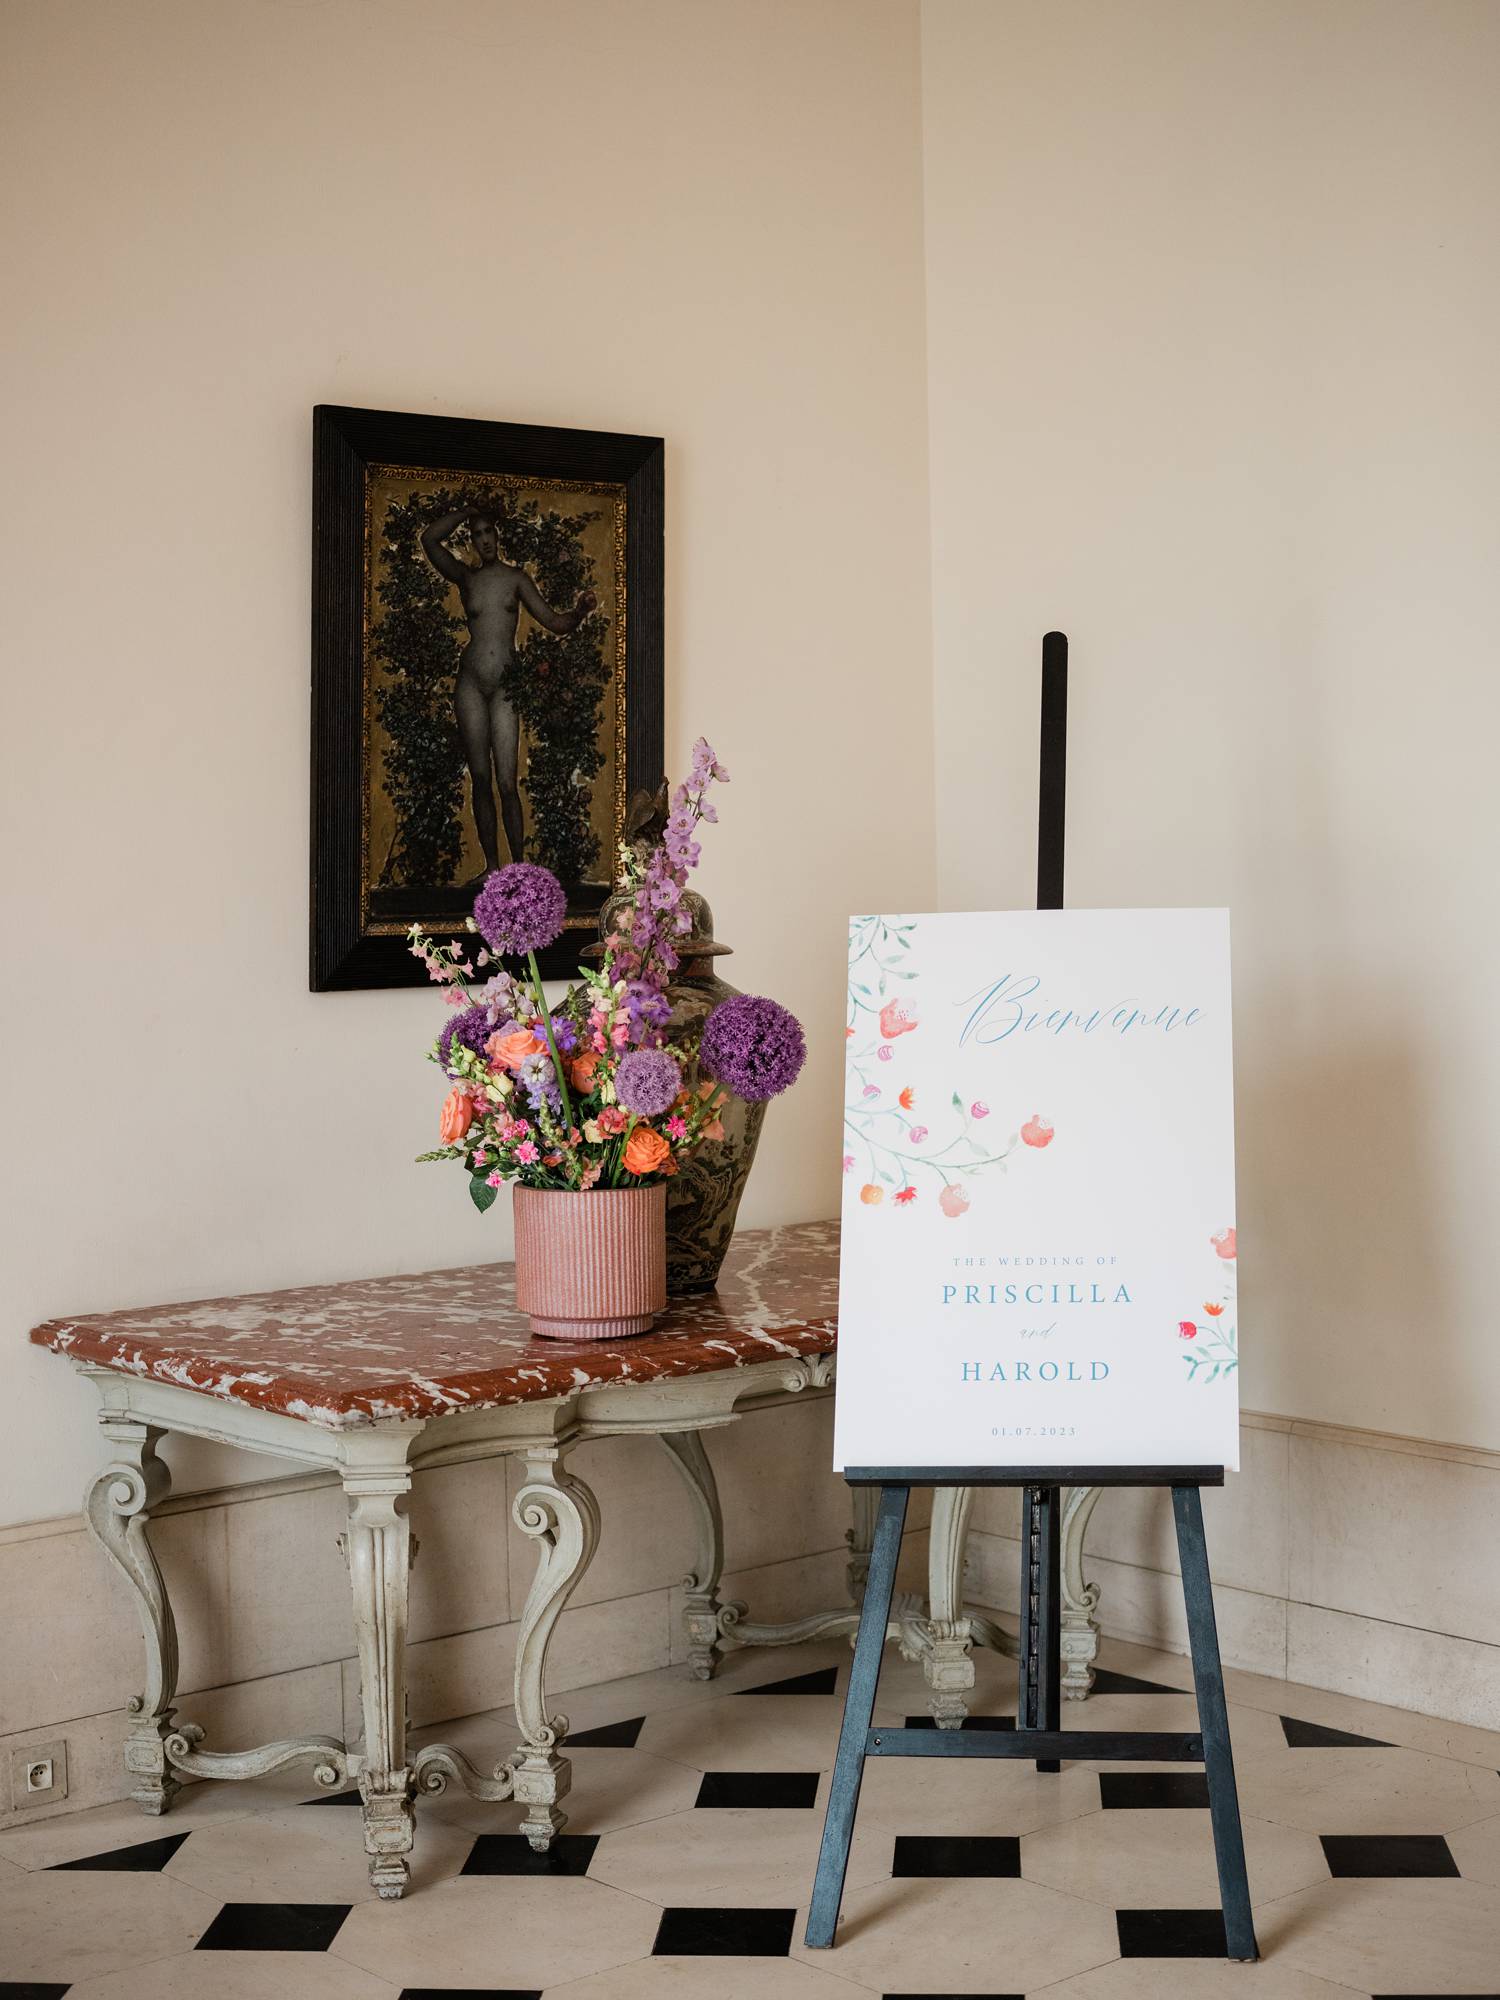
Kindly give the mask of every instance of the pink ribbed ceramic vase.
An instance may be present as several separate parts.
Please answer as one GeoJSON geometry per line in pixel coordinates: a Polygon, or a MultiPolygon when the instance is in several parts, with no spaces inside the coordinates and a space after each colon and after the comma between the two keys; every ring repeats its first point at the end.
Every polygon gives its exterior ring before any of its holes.
{"type": "Polygon", "coordinates": [[[581,1192],[536,1189],[517,1183],[513,1189],[517,1307],[529,1314],[534,1335],[575,1341],[611,1339],[647,1331],[667,1303],[665,1230],[666,1184],[661,1183],[581,1192]]]}

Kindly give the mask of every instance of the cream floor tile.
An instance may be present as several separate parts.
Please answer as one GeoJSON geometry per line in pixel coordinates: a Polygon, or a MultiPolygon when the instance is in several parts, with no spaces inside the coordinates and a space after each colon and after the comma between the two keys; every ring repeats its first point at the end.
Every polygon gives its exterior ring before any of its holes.
{"type": "Polygon", "coordinates": [[[1500,1776],[1496,1772],[1403,1749],[1338,1748],[1282,1749],[1237,1758],[1238,1791],[1243,1813],[1321,1834],[1446,1833],[1500,1813],[1500,1776]]]}
{"type": "MultiPolygon", "coordinates": [[[[164,1874],[226,1902],[358,1903],[376,1895],[369,1881],[361,1812],[356,1808],[304,1807],[283,1813],[259,1815],[194,1831],[167,1863],[164,1874]]],[[[424,1822],[419,1804],[415,1847],[409,1857],[411,1876],[407,1894],[419,1893],[459,1873],[473,1845],[472,1835],[460,1829],[424,1822]]]]}
{"type": "MultiPolygon", "coordinates": [[[[851,1655],[847,1643],[837,1641],[776,1648],[741,1648],[724,1653],[713,1681],[695,1680],[682,1665],[669,1666],[569,1690],[548,1698],[549,1709],[563,1711],[574,1733],[630,1717],[662,1713],[714,1700],[743,1689],[833,1666],[847,1669],[851,1655]]],[[[412,1733],[412,1742],[451,1741],[470,1752],[508,1754],[516,1739],[515,1711],[507,1705],[484,1712],[424,1727],[412,1733]]]]}
{"type": "Polygon", "coordinates": [[[877,1821],[895,1834],[1019,1835],[1100,1810],[1098,1773],[1082,1764],[1066,1766],[1059,1774],[1038,1774],[1033,1763],[1000,1759],[976,1761],[881,1759],[866,1763],[858,1821],[877,1821]]]}
{"type": "Polygon", "coordinates": [[[0,1980],[66,1983],[191,1950],[219,1910],[218,1900],[155,1873],[113,1872],[34,1872],[0,1882],[0,1980]]]}
{"type": "Polygon", "coordinates": [[[8,1859],[0,1859],[0,1879],[7,1878],[24,1872],[19,1863],[8,1859]]]}
{"type": "Polygon", "coordinates": [[[90,1855],[153,1841],[199,1826],[218,1824],[250,1815],[260,1805],[284,1802],[262,1791],[260,1784],[201,1783],[185,1787],[166,1814],[156,1817],[145,1814],[133,1801],[123,1800],[0,1833],[0,1856],[25,1869],[44,1869],[90,1855]]]}
{"type": "Polygon", "coordinates": [[[1500,1732],[1295,1682],[1231,1671],[1226,1676],[1230,1700],[1381,1739],[1411,1749],[1496,1768],[1500,1766],[1500,1732]]]}
{"type": "MultiPolygon", "coordinates": [[[[1200,1725],[1196,1699],[1191,1693],[1164,1695],[1101,1694],[1063,1705],[1062,1727],[1074,1730],[1197,1732],[1200,1725]]],[[[1246,1706],[1227,1704],[1231,1741],[1237,1759],[1257,1750],[1284,1750],[1287,1746],[1278,1716],[1246,1706]]],[[[1093,1769],[1182,1769],[1182,1765],[1103,1762],[1094,1764],[1093,1769]]]]}
{"type": "MultiPolygon", "coordinates": [[[[1229,1667],[1224,1675],[1230,1703],[1282,1714],[1377,1738],[1403,1747],[1489,1767],[1500,1768],[1500,1732],[1279,1677],[1229,1667]]],[[[1109,1637],[1102,1644],[1099,1664],[1185,1688],[1191,1688],[1191,1666],[1187,1657],[1109,1637]]]]}
{"type": "MultiPolygon", "coordinates": [[[[727,1697],[647,1717],[636,1746],[652,1754],[700,1770],[810,1771],[831,1769],[836,1753],[842,1706],[838,1696],[771,1695],[747,1699],[727,1697]]],[[[876,1712],[877,1720],[894,1723],[902,1718],[888,1708],[876,1712]]]]}
{"type": "MultiPolygon", "coordinates": [[[[1448,1835],[1448,1845],[1462,1876],[1500,1888],[1500,1816],[1467,1827],[1448,1835]]],[[[1497,1945],[1497,1959],[1500,1959],[1500,1945],[1497,1945]]]]}
{"type": "Polygon", "coordinates": [[[1250,1965],[1217,1961],[1125,1959],[1039,1990],[1030,2000],[1351,2000],[1351,1989],[1265,1959],[1250,1965]]]}
{"type": "Polygon", "coordinates": [[[648,1957],[631,1964],[564,1985],[547,1987],[543,2000],[858,2000],[861,1988],[790,1959],[717,1957],[713,1958],[648,1957]]]}
{"type": "Polygon", "coordinates": [[[353,1910],[330,1948],[334,1954],[401,1987],[541,1988],[628,1963],[650,1952],[660,1917],[659,1909],[603,1884],[579,1878],[480,1877],[463,1877],[399,1901],[362,1903],[353,1910]]]}
{"type": "Polygon", "coordinates": [[[937,1881],[908,1879],[877,1883],[846,1896],[837,1941],[831,1951],[810,1951],[802,1941],[801,1921],[792,1942],[792,1956],[882,1993],[950,1992],[1025,1992],[1120,1955],[1113,1912],[1029,1881],[937,1881]]]}
{"type": "MultiPolygon", "coordinates": [[[[1109,1908],[1200,1908],[1218,1903],[1219,1890],[1209,1813],[1190,1809],[1103,1811],[1024,1837],[1021,1846],[1022,1877],[1105,1904],[1109,1908]]],[[[1329,1870],[1320,1844],[1315,1835],[1247,1817],[1242,1820],[1252,1898],[1263,1902],[1327,1880],[1329,1870]]]]}
{"type": "MultiPolygon", "coordinates": [[[[644,1754],[637,1749],[564,1747],[572,1765],[572,1789],[562,1802],[570,1833],[604,1833],[681,1811],[694,1805],[702,1774],[680,1763],[644,1754]]],[[[416,1810],[419,1836],[425,1815],[449,1826],[469,1828],[476,1833],[515,1832],[520,1810],[515,1804],[488,1805],[454,1789],[440,1799],[419,1799],[416,1810]]]]}
{"type": "Polygon", "coordinates": [[[239,1953],[186,1953],[118,1973],[105,1974],[79,1982],[70,1989],[69,2000],[205,2000],[210,1994],[213,2000],[398,2000],[399,1988],[326,1953],[259,1951],[239,1953]]]}
{"type": "Polygon", "coordinates": [[[1310,1888],[1255,1911],[1260,1950],[1268,1958],[1353,1988],[1357,1993],[1492,1993],[1500,1964],[1500,1891],[1480,1883],[1449,1879],[1345,1879],[1310,1888]]]}
{"type": "MultiPolygon", "coordinates": [[[[770,1808],[693,1810],[603,1837],[595,1852],[588,1876],[662,1906],[783,1907],[805,1904],[811,1893],[823,1823],[821,1804],[813,1811],[770,1808]]],[[[850,1889],[884,1879],[890,1872],[894,1836],[874,1822],[856,1825],[847,1882],[850,1889]]]]}

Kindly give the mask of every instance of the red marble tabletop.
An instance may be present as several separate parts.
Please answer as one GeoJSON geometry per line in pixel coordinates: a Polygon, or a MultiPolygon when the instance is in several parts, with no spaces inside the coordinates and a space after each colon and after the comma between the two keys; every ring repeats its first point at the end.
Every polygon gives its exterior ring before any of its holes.
{"type": "Polygon", "coordinates": [[[836,1340],[838,1224],[831,1220],[736,1235],[715,1293],[675,1301],[650,1333],[616,1341],[569,1343],[530,1337],[528,1320],[513,1304],[513,1264],[501,1263],[52,1320],[32,1329],[31,1340],[74,1359],[289,1415],[328,1430],[541,1400],[597,1383],[636,1382],[744,1367],[753,1362],[832,1351],[836,1340]]]}

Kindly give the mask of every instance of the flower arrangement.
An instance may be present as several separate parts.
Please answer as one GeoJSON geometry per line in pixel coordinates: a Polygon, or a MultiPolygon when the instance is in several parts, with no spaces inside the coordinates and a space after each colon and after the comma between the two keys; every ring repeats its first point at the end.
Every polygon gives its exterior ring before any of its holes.
{"type": "Polygon", "coordinates": [[[659,1183],[674,1174],[685,1154],[724,1135],[720,1114],[730,1092],[752,1102],[778,1095],[794,1083],[806,1058],[805,1036],[793,1014],[773,1000],[743,994],[722,1002],[705,1020],[697,1045],[667,1040],[672,1008],[665,988],[679,961],[675,942],[692,928],[683,893],[699,858],[698,827],[718,819],[708,791],[729,778],[706,740],[697,741],[690,778],[674,789],[662,839],[646,853],[625,853],[623,886],[632,893],[595,969],[585,967],[559,1007],[547,1006],[535,954],[561,936],[566,914],[565,889],[547,868],[516,861],[488,875],[478,893],[469,927],[473,943],[439,945],[413,925],[408,943],[453,1010],[428,1053],[451,1083],[440,1114],[440,1146],[420,1159],[463,1162],[474,1206],[484,1212],[508,1179],[538,1190],[584,1192],[659,1183]]]}

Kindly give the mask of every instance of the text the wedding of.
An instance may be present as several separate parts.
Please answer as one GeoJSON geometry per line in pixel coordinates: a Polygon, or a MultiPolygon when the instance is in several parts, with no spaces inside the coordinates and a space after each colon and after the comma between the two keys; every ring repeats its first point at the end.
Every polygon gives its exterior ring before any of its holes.
{"type": "Polygon", "coordinates": [[[1229,925],[1225,910],[1052,911],[854,917],[850,935],[835,1466],[1238,1465],[1238,1386],[1229,925]]]}

